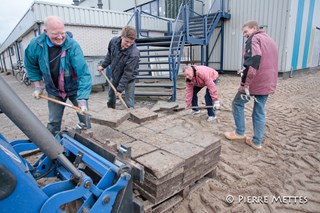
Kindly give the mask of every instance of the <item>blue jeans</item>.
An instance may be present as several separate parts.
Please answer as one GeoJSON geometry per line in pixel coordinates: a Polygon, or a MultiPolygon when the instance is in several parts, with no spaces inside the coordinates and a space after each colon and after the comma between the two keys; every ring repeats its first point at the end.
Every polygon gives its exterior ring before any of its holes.
{"type": "MultiPolygon", "coordinates": [[[[128,108],[134,108],[135,104],[135,81],[129,83],[128,84],[125,88],[125,95],[124,100],[128,108]]],[[[112,88],[111,89],[110,87],[109,92],[108,106],[112,106],[110,107],[115,108],[116,100],[116,96],[112,88]]],[[[113,81],[112,83],[114,85],[115,85],[113,81]]]]}
{"type": "MultiPolygon", "coordinates": [[[[61,130],[61,126],[63,114],[64,112],[65,106],[49,101],[48,100],[49,119],[49,121],[47,125],[47,129],[54,135],[61,130]]],[[[74,106],[78,106],[77,99],[76,100],[77,96],[76,95],[69,97],[67,97],[66,99],[62,99],[61,97],[58,97],[48,94],[48,97],[55,99],[59,101],[65,102],[67,101],[67,98],[70,100],[74,106]]],[[[77,114],[80,122],[86,124],[86,117],[78,113],[77,114]]],[[[92,126],[90,126],[86,128],[90,128],[92,126]]]]}
{"type": "MultiPolygon", "coordinates": [[[[264,108],[268,98],[268,95],[255,95],[255,97],[257,101],[254,101],[254,105],[252,114],[253,130],[254,130],[253,143],[257,145],[261,145],[264,139],[265,121],[265,112],[264,108]]],[[[244,105],[250,100],[242,99],[241,98],[241,93],[239,92],[238,91],[232,103],[232,108],[236,129],[236,134],[240,135],[244,135],[245,133],[245,126],[244,109],[244,105]]]]}
{"type": "MultiPolygon", "coordinates": [[[[198,92],[204,87],[200,87],[194,86],[193,89],[192,106],[198,106],[198,95],[197,97],[198,92]]],[[[210,89],[206,88],[205,100],[206,106],[213,106],[213,104],[212,99],[210,95],[209,90],[210,89]]],[[[208,108],[207,110],[208,116],[213,116],[214,118],[215,114],[215,110],[212,108],[208,108]]],[[[195,109],[192,110],[199,110],[199,108],[195,109]]]]}

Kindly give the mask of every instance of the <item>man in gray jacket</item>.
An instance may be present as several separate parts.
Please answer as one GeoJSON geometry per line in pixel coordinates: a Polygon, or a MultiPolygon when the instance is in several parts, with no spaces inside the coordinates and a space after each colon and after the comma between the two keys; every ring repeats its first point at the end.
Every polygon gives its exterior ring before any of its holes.
{"type": "Polygon", "coordinates": [[[134,42],[136,38],[136,29],[130,26],[126,26],[122,29],[121,36],[112,38],[109,43],[108,47],[108,51],[106,57],[98,68],[101,73],[107,66],[111,65],[112,77],[111,81],[117,91],[116,94],[111,88],[109,91],[109,99],[107,104],[109,108],[115,108],[116,101],[116,97],[121,96],[122,92],[125,91],[125,96],[124,100],[129,108],[134,108],[135,102],[134,98],[135,86],[135,79],[138,71],[140,54],[134,42]]]}
{"type": "Polygon", "coordinates": [[[232,103],[232,108],[236,129],[234,132],[225,132],[224,134],[227,139],[234,140],[244,140],[247,144],[255,149],[261,149],[264,138],[265,120],[265,110],[264,108],[268,98],[268,95],[274,93],[276,88],[278,72],[278,52],[276,43],[273,40],[267,33],[259,29],[258,23],[255,21],[249,21],[242,26],[243,35],[247,38],[243,54],[244,59],[243,70],[238,71],[241,75],[241,81],[238,93],[236,95],[232,103]],[[248,101],[254,99],[254,105],[252,115],[253,129],[254,133],[253,138],[245,136],[245,129],[244,106],[248,101]]]}

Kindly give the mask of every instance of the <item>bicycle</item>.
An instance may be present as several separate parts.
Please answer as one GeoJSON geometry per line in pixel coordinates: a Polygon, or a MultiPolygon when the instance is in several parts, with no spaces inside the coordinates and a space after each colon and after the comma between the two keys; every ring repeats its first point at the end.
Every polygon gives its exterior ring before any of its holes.
{"type": "Polygon", "coordinates": [[[18,70],[15,75],[16,79],[21,83],[23,83],[27,86],[30,86],[31,84],[31,82],[27,75],[27,71],[26,73],[25,68],[22,60],[18,60],[20,61],[17,61],[16,70],[18,70]]]}

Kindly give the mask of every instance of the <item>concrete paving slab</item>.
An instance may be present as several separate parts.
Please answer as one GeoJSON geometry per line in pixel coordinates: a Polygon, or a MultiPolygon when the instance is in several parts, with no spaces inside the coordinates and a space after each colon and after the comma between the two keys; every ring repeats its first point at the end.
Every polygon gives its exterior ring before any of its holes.
{"type": "Polygon", "coordinates": [[[134,109],[130,111],[131,113],[131,121],[135,122],[136,123],[140,124],[147,121],[153,120],[157,118],[158,118],[158,114],[148,109],[149,108],[142,108],[134,109]]]}
{"type": "Polygon", "coordinates": [[[144,142],[140,141],[134,141],[134,142],[126,144],[127,145],[131,147],[131,155],[134,160],[136,158],[142,156],[158,149],[158,148],[154,146],[144,142]]]}
{"type": "Polygon", "coordinates": [[[99,110],[92,110],[90,111],[91,115],[92,115],[90,119],[92,123],[94,123],[106,126],[113,127],[117,127],[126,120],[130,117],[130,113],[124,110],[119,110],[107,108],[107,105],[99,110]]]}
{"type": "Polygon", "coordinates": [[[172,154],[166,151],[162,150],[157,150],[155,151],[140,157],[135,160],[146,167],[144,168],[159,179],[171,173],[180,168],[184,166],[184,160],[179,157],[172,154]]]}

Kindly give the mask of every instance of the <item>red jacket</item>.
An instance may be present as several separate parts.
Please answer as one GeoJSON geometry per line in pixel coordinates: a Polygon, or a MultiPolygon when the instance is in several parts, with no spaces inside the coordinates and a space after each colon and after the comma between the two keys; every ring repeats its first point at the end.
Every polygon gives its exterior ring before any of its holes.
{"type": "Polygon", "coordinates": [[[216,83],[212,82],[218,78],[218,72],[215,70],[209,67],[205,66],[194,66],[196,70],[196,76],[194,76],[191,82],[186,82],[186,96],[185,100],[186,102],[186,106],[191,106],[192,99],[193,95],[193,87],[195,86],[199,87],[203,87],[207,86],[208,89],[213,102],[219,101],[218,100],[218,95],[215,84],[216,83]]]}
{"type": "Polygon", "coordinates": [[[239,89],[240,92],[243,92],[244,87],[249,86],[249,90],[250,94],[255,95],[264,95],[273,94],[276,88],[278,73],[278,54],[277,45],[269,35],[263,31],[258,31],[247,39],[243,55],[244,59],[244,65],[245,69],[241,81],[241,86],[239,89]]]}

